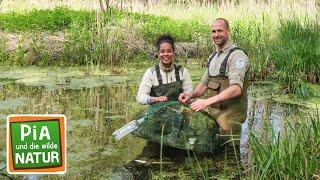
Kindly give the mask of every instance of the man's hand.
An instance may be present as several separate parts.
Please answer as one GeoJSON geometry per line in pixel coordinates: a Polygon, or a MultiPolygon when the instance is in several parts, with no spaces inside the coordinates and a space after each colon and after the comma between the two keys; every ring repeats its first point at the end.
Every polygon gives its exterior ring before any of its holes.
{"type": "Polygon", "coordinates": [[[199,99],[197,100],[190,105],[190,107],[193,111],[197,112],[202,110],[209,106],[211,104],[207,101],[209,100],[199,99]]]}
{"type": "Polygon", "coordinates": [[[191,95],[187,93],[181,93],[178,98],[179,102],[185,104],[189,101],[188,100],[192,99],[191,98],[191,95]]]}

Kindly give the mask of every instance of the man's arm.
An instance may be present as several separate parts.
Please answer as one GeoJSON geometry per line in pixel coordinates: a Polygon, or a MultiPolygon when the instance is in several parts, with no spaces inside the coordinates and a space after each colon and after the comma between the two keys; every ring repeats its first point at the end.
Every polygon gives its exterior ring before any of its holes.
{"type": "Polygon", "coordinates": [[[199,84],[198,84],[196,88],[190,93],[181,93],[178,98],[181,103],[187,103],[187,101],[193,98],[199,97],[204,94],[207,89],[207,86],[202,83],[201,83],[199,84]]]}
{"type": "Polygon", "coordinates": [[[242,91],[239,85],[232,85],[217,95],[214,96],[207,99],[199,99],[190,105],[191,109],[197,112],[198,111],[200,111],[204,109],[210,105],[217,104],[241,95],[242,91]]]}
{"type": "Polygon", "coordinates": [[[190,95],[191,95],[191,98],[195,98],[199,97],[203,95],[207,89],[207,86],[202,83],[201,83],[199,84],[198,84],[194,91],[192,91],[190,95]]]}

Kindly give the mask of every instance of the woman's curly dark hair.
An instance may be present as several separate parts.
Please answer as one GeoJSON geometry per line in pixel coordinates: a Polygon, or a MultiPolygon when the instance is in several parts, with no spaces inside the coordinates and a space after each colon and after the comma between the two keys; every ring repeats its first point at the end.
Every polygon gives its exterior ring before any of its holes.
{"type": "Polygon", "coordinates": [[[160,45],[165,42],[169,43],[172,47],[173,51],[175,51],[175,39],[170,35],[172,34],[166,34],[159,36],[156,40],[155,45],[157,49],[158,52],[160,48],[160,45]]]}

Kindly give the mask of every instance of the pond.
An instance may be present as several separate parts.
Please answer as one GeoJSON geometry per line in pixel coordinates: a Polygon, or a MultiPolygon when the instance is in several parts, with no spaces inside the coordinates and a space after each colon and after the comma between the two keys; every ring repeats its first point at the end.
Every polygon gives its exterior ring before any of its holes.
{"type": "MultiPolygon", "coordinates": [[[[226,178],[239,176],[238,162],[234,154],[233,148],[224,149],[214,154],[199,155],[179,163],[163,165],[162,174],[159,165],[138,167],[127,166],[141,154],[146,144],[146,140],[129,135],[116,142],[111,134],[123,125],[134,119],[135,114],[146,107],[135,102],[135,96],[139,82],[144,70],[136,71],[139,73],[125,73],[126,75],[114,75],[110,73],[100,72],[90,73],[70,68],[63,69],[59,68],[31,68],[2,71],[0,82],[0,168],[5,174],[6,160],[6,116],[10,114],[64,114],[67,118],[67,170],[65,175],[32,175],[28,176],[18,175],[9,175],[18,179],[136,179],[149,175],[155,178],[164,177],[169,178],[208,177],[217,178],[222,177],[226,178]]],[[[240,152],[241,162],[245,167],[248,162],[248,132],[253,129],[263,138],[266,124],[271,124],[275,132],[280,132],[284,119],[297,110],[299,106],[277,102],[272,99],[272,84],[265,84],[252,84],[249,89],[249,102],[248,119],[243,125],[243,131],[241,139],[240,152]]],[[[199,74],[198,70],[191,70],[191,74],[199,74]]]]}

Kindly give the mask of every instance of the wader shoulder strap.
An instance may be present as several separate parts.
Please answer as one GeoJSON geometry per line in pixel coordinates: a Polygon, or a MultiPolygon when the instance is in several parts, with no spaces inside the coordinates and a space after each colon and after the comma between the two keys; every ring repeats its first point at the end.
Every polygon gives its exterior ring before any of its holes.
{"type": "Polygon", "coordinates": [[[233,47],[235,48],[230,49],[227,55],[221,64],[220,68],[220,72],[219,76],[225,76],[226,67],[227,65],[228,59],[232,52],[237,51],[235,50],[240,50],[244,52],[246,55],[247,53],[241,49],[237,47],[233,47]]]}
{"type": "Polygon", "coordinates": [[[160,68],[158,63],[156,66],[155,64],[156,74],[157,72],[157,77],[159,84],[159,85],[163,85],[162,77],[160,73],[160,68]]]}
{"type": "Polygon", "coordinates": [[[218,52],[215,52],[211,54],[208,60],[207,65],[208,70],[210,65],[210,64],[212,60],[215,56],[217,53],[218,52]]]}
{"type": "MultiPolygon", "coordinates": [[[[159,85],[163,85],[163,82],[162,77],[160,71],[160,67],[158,63],[156,66],[155,64],[155,69],[157,74],[157,78],[159,83],[159,85]]],[[[175,72],[176,81],[180,81],[180,77],[179,72],[182,67],[183,66],[177,65],[179,64],[174,64],[175,72]]]]}
{"type": "Polygon", "coordinates": [[[180,81],[180,77],[179,72],[182,66],[178,65],[179,64],[174,64],[175,72],[176,81],[180,81]]]}

